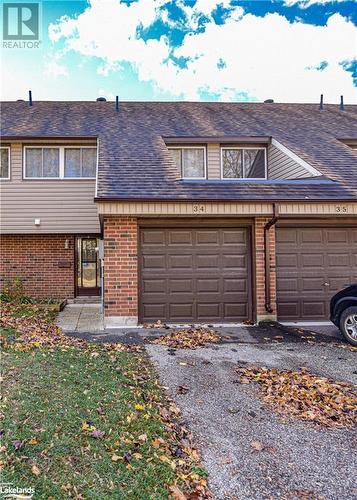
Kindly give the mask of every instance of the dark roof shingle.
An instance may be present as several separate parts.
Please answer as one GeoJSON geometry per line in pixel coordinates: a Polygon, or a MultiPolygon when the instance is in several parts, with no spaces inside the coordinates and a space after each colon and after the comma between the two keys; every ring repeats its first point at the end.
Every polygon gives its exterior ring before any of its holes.
{"type": "Polygon", "coordinates": [[[326,105],[321,112],[317,104],[296,104],[169,102],[120,102],[118,113],[113,102],[76,102],[35,101],[31,108],[24,102],[2,102],[1,107],[1,132],[3,139],[21,137],[99,137],[99,167],[97,189],[97,199],[111,199],[246,200],[302,200],[357,199],[357,159],[355,153],[338,139],[345,138],[357,139],[357,106],[347,105],[342,112],[337,105],[326,105]],[[286,183],[252,182],[187,182],[180,180],[177,170],[162,138],[165,137],[196,137],[220,137],[224,136],[272,137],[294,152],[334,182],[290,182],[286,183]]]}

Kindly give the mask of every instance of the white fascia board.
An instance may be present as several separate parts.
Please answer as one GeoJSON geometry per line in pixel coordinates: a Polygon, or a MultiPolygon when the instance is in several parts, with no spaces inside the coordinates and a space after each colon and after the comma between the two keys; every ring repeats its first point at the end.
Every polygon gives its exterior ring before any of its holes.
{"type": "Polygon", "coordinates": [[[312,176],[317,176],[324,175],[308,163],[293,152],[285,146],[276,140],[277,139],[272,138],[271,143],[272,145],[276,147],[293,160],[308,171],[308,172],[312,174],[312,176]]]}

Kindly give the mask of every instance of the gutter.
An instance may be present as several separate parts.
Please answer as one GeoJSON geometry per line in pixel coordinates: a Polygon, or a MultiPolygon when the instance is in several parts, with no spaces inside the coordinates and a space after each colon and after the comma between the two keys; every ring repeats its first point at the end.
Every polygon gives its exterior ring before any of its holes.
{"type": "Polygon", "coordinates": [[[265,309],[268,313],[272,313],[273,309],[271,305],[271,300],[270,271],[270,250],[269,241],[270,243],[269,232],[270,228],[274,226],[277,222],[279,218],[279,206],[275,203],[273,203],[273,217],[265,224],[264,229],[264,240],[265,262],[265,309]]]}

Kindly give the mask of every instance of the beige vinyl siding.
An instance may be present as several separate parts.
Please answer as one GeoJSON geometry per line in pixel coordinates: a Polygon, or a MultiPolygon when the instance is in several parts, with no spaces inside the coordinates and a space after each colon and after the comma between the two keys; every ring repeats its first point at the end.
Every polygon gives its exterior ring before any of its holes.
{"type": "MultiPolygon", "coordinates": [[[[0,181],[0,205],[1,211],[0,224],[2,234],[16,234],[23,233],[32,234],[55,233],[100,233],[100,228],[97,208],[94,202],[95,190],[95,179],[85,180],[77,179],[47,180],[23,179],[23,164],[22,160],[23,148],[23,143],[11,143],[11,159],[10,180],[0,181]],[[41,219],[41,226],[35,226],[34,219],[41,219]]],[[[46,142],[37,140],[37,144],[43,144],[46,142]]],[[[52,145],[61,141],[51,141],[52,145]]],[[[80,144],[86,144],[83,140],[80,144]]]]}
{"type": "Polygon", "coordinates": [[[274,145],[270,145],[268,148],[268,179],[290,179],[311,177],[313,175],[283,152],[274,145]]]}
{"type": "Polygon", "coordinates": [[[217,179],[221,178],[221,158],[220,143],[207,143],[207,179],[217,179]]]}

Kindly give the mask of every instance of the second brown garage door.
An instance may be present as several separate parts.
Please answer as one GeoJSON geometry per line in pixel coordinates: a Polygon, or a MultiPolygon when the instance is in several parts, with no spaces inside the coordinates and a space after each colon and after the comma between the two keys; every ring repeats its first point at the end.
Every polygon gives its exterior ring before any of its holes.
{"type": "Polygon", "coordinates": [[[249,233],[247,228],[142,228],[140,232],[140,318],[144,323],[159,320],[175,322],[236,322],[245,320],[250,317],[251,302],[250,297],[250,254],[249,233]]]}
{"type": "Polygon", "coordinates": [[[348,285],[357,282],[357,228],[329,227],[299,227],[295,228],[277,228],[276,239],[277,291],[278,320],[325,320],[329,318],[329,306],[330,298],[338,291],[348,285]]]}

